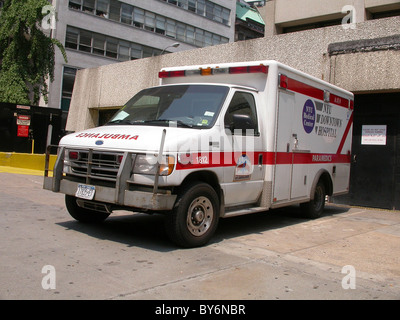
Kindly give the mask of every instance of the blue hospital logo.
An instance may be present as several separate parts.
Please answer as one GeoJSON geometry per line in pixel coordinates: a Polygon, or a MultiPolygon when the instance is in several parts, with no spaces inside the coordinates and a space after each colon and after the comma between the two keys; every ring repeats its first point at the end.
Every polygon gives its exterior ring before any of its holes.
{"type": "Polygon", "coordinates": [[[314,102],[310,99],[308,99],[305,103],[303,108],[302,115],[302,121],[304,129],[308,134],[312,132],[315,124],[316,116],[316,112],[314,102]]]}

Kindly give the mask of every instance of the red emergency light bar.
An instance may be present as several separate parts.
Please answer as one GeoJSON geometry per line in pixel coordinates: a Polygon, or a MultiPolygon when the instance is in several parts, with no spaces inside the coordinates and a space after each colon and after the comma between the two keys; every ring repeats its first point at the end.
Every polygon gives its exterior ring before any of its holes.
{"type": "Polygon", "coordinates": [[[159,78],[164,78],[177,77],[181,77],[185,76],[185,70],[179,70],[177,71],[163,71],[159,72],[159,78]]]}
{"type": "Polygon", "coordinates": [[[229,69],[229,73],[232,74],[251,73],[267,73],[268,71],[268,67],[264,65],[257,65],[255,66],[248,66],[230,67],[229,69]]]}
{"type": "Polygon", "coordinates": [[[217,68],[200,68],[197,70],[187,70],[165,71],[159,71],[159,78],[165,78],[180,77],[194,75],[200,75],[204,76],[211,75],[228,73],[231,74],[235,74],[258,73],[263,73],[268,74],[268,66],[263,65],[247,66],[242,66],[223,68],[215,67],[217,68]]]}

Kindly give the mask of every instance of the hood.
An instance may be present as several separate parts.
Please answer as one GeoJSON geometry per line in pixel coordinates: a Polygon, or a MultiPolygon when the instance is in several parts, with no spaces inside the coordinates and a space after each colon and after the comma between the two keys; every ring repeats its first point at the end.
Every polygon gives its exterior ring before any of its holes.
{"type": "Polygon", "coordinates": [[[205,141],[207,145],[209,142],[209,137],[214,129],[197,129],[174,127],[150,126],[142,126],[138,125],[130,126],[125,126],[120,125],[116,126],[104,126],[90,129],[83,131],[70,134],[62,138],[60,142],[60,146],[64,146],[80,148],[92,148],[98,150],[125,151],[125,150],[139,152],[158,152],[160,147],[163,129],[166,129],[166,135],[164,147],[164,151],[176,152],[177,150],[184,152],[196,149],[201,145],[201,141],[205,141]]]}

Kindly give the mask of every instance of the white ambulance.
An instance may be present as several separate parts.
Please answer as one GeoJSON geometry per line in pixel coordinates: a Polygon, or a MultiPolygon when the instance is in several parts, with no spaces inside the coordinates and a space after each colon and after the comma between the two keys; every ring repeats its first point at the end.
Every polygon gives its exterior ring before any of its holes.
{"type": "Polygon", "coordinates": [[[44,188],[65,194],[66,206],[71,216],[80,221],[89,222],[106,219],[113,210],[121,209],[139,212],[165,214],[166,234],[179,246],[194,247],[206,244],[216,230],[219,218],[254,213],[299,203],[309,218],[319,218],[324,208],[326,196],[348,193],[349,185],[354,95],[349,92],[275,61],[256,61],[166,68],[159,72],[160,85],[140,91],[105,125],[65,136],[59,144],[58,157],[51,176],[46,168],[44,188]]]}

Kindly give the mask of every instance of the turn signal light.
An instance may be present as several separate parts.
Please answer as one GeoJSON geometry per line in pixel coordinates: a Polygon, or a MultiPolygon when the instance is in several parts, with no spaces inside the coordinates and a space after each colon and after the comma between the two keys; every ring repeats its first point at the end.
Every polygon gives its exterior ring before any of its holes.
{"type": "Polygon", "coordinates": [[[78,160],[79,156],[79,152],[75,151],[70,151],[68,155],[70,160],[78,160]]]}

